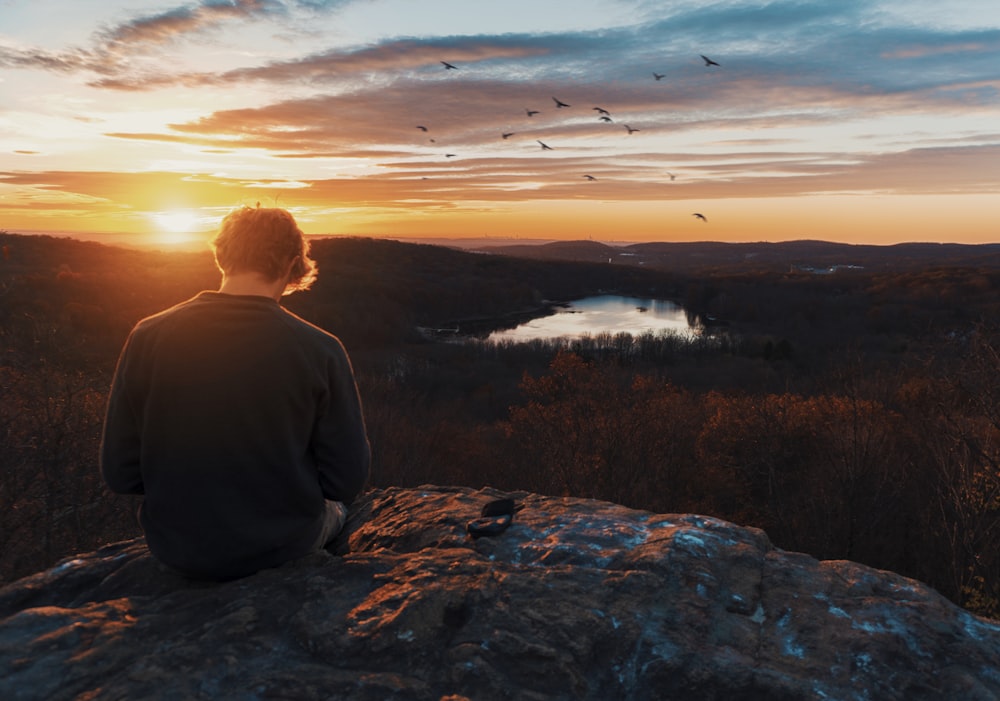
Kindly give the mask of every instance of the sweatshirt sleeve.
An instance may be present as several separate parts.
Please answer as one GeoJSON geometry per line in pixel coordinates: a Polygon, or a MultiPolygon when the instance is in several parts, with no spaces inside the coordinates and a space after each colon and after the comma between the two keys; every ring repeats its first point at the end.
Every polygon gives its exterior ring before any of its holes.
{"type": "Polygon", "coordinates": [[[349,359],[342,345],[337,340],[328,362],[329,393],[327,402],[320,412],[314,429],[312,448],[319,472],[319,481],[325,498],[350,504],[363,488],[370,475],[371,452],[358,391],[349,359]]]}
{"type": "Polygon", "coordinates": [[[112,491],[121,494],[144,494],[144,489],[140,467],[140,439],[137,418],[127,396],[127,379],[132,339],[130,335],[119,358],[109,394],[100,450],[100,466],[103,479],[112,491]]]}

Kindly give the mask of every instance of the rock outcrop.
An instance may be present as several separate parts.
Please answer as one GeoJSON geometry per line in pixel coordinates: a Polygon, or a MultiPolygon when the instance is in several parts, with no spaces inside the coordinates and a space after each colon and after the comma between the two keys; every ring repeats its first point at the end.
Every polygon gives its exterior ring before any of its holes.
{"type": "Polygon", "coordinates": [[[919,582],[845,561],[821,561],[773,548],[764,532],[697,515],[655,515],[597,501],[511,494],[525,506],[504,534],[472,540],[464,528],[498,492],[430,487],[373,491],[357,502],[334,554],[322,552],[241,580],[217,584],[184,580],[164,570],[149,555],[142,540],[116,543],[0,589],[0,700],[119,699],[434,699],[694,699],[983,700],[1000,698],[1000,625],[965,612],[919,582]]]}

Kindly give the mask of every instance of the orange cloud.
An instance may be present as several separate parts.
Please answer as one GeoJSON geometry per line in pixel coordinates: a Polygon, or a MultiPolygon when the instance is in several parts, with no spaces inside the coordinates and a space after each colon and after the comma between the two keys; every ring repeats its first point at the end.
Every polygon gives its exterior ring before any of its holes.
{"type": "Polygon", "coordinates": [[[158,44],[169,42],[180,36],[218,25],[226,20],[246,18],[263,12],[268,3],[259,0],[232,0],[230,4],[216,3],[204,3],[193,7],[187,6],[180,6],[155,15],[141,17],[108,29],[100,34],[101,38],[109,45],[158,44]]]}

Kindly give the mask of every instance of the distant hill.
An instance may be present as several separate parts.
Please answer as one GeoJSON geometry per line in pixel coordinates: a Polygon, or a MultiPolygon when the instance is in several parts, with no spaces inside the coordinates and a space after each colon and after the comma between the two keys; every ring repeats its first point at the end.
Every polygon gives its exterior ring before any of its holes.
{"type": "Polygon", "coordinates": [[[884,271],[946,266],[963,266],[1000,268],[1000,244],[905,243],[892,245],[865,245],[806,240],[773,243],[763,242],[739,243],[713,242],[655,242],[615,246],[587,240],[531,245],[522,244],[479,247],[480,252],[544,260],[568,260],[586,262],[609,262],[682,272],[702,272],[713,269],[728,272],[760,272],[797,270],[815,273],[854,268],[884,271]]]}
{"type": "Polygon", "coordinates": [[[499,254],[525,258],[548,260],[563,260],[589,262],[606,262],[609,258],[613,259],[626,249],[599,242],[587,240],[576,240],[574,241],[561,241],[539,244],[524,243],[495,246],[482,246],[474,249],[479,252],[499,254]]]}

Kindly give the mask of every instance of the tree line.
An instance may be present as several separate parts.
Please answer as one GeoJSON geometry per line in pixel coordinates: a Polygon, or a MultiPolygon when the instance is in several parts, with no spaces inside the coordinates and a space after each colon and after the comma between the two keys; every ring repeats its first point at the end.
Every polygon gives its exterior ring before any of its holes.
{"type": "MultiPolygon", "coordinates": [[[[343,238],[313,244],[322,275],[314,290],[288,299],[289,309],[341,336],[354,359],[374,451],[373,486],[455,484],[604,499],[653,512],[699,512],[764,529],[776,546],[826,559],[849,559],[921,579],[971,611],[1000,617],[1000,560],[994,548],[1000,526],[1000,335],[986,323],[1000,298],[995,270],[954,269],[817,277],[766,274],[689,276],[615,266],[519,260],[388,241],[343,238]],[[609,290],[681,300],[690,313],[727,321],[693,343],[672,336],[593,336],[570,341],[518,343],[447,343],[425,338],[417,329],[457,320],[499,318],[540,305],[609,290]]],[[[60,240],[0,235],[11,254],[0,264],[0,433],[0,582],[29,574],[65,556],[137,534],[134,499],[111,495],[101,486],[95,460],[107,388],[121,342],[137,319],[218,284],[210,255],[142,252],[60,240]]]]}

